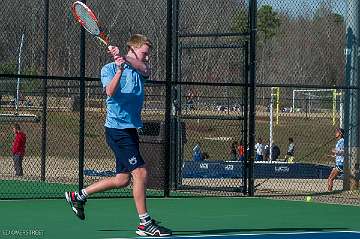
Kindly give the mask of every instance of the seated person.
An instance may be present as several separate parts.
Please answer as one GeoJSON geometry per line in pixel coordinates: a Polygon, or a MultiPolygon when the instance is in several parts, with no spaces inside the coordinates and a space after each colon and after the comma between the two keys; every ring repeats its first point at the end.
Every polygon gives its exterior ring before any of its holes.
{"type": "Polygon", "coordinates": [[[272,152],[271,159],[272,161],[276,161],[280,155],[280,149],[277,145],[273,143],[272,147],[272,151],[271,154],[272,152]]]}
{"type": "Polygon", "coordinates": [[[292,139],[291,137],[288,139],[289,141],[287,154],[285,156],[285,161],[290,162],[288,163],[293,163],[294,159],[294,155],[295,149],[293,137],[292,139]]]}
{"type": "Polygon", "coordinates": [[[258,138],[258,142],[255,146],[256,153],[255,160],[256,161],[263,161],[264,159],[263,154],[264,156],[264,146],[262,140],[262,138],[258,138]]]}
{"type": "Polygon", "coordinates": [[[203,154],[201,150],[201,146],[200,142],[197,142],[193,149],[193,161],[203,161],[203,154]]]}
{"type": "Polygon", "coordinates": [[[209,154],[206,152],[205,151],[202,155],[203,160],[206,160],[210,158],[209,154]]]}

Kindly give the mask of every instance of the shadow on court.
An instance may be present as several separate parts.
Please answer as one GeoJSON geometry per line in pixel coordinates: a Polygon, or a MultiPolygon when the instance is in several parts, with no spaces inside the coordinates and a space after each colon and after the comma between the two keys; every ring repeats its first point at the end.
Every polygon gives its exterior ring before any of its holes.
{"type": "MultiPolygon", "coordinates": [[[[174,230],[173,232],[175,236],[187,235],[191,234],[192,235],[203,235],[226,234],[230,234],[247,233],[251,232],[255,233],[260,232],[267,232],[271,233],[276,232],[314,232],[337,231],[345,231],[350,229],[348,228],[339,227],[317,228],[302,228],[298,227],[300,228],[262,228],[242,229],[238,228],[226,229],[204,230],[174,230]]],[[[97,231],[104,232],[133,232],[133,230],[113,229],[101,229],[97,231]]]]}
{"type": "Polygon", "coordinates": [[[318,232],[336,230],[348,230],[348,228],[339,228],[333,227],[335,228],[264,228],[258,229],[254,228],[250,229],[227,229],[209,230],[189,231],[176,230],[174,231],[174,235],[186,235],[190,234],[194,235],[198,234],[199,235],[203,235],[224,234],[231,234],[244,233],[255,232],[253,233],[260,232],[309,232],[307,231],[318,232]]]}
{"type": "Polygon", "coordinates": [[[117,229],[100,229],[96,231],[103,232],[129,232],[133,233],[134,231],[135,230],[131,230],[117,229]]]}

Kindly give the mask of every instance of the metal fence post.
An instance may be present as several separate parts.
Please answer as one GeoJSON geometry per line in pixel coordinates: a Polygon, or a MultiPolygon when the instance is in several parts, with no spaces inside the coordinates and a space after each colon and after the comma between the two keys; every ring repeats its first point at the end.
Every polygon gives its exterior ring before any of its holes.
{"type": "Polygon", "coordinates": [[[170,178],[170,173],[171,149],[170,151],[171,145],[171,133],[170,135],[171,127],[171,97],[172,65],[172,33],[173,29],[172,27],[173,9],[173,5],[172,0],[167,0],[167,28],[166,51],[166,91],[165,114],[165,140],[166,144],[165,149],[165,160],[164,171],[165,169],[164,196],[169,198],[170,190],[169,188],[170,184],[169,182],[170,178]]]}
{"type": "Polygon", "coordinates": [[[254,161],[255,135],[256,106],[256,101],[255,103],[256,97],[256,30],[257,32],[256,26],[257,0],[251,0],[249,3],[249,13],[250,35],[250,39],[249,62],[249,146],[248,163],[249,169],[248,178],[249,178],[248,182],[249,184],[248,188],[249,196],[254,196],[254,179],[253,175],[254,161]]]}
{"type": "Polygon", "coordinates": [[[359,159],[360,155],[359,140],[359,109],[360,93],[358,88],[359,86],[359,51],[359,15],[360,5],[358,0],[349,0],[348,5],[349,11],[348,9],[347,34],[347,46],[346,53],[351,55],[347,56],[346,73],[346,84],[353,89],[348,90],[345,99],[346,99],[345,106],[346,104],[345,113],[346,118],[345,123],[345,128],[347,133],[345,137],[345,148],[349,150],[347,156],[345,159],[345,175],[343,185],[344,190],[353,190],[359,188],[359,182],[357,178],[357,174],[359,169],[359,159]]]}
{"type": "MultiPolygon", "coordinates": [[[[85,73],[85,32],[84,28],[81,28],[80,39],[80,94],[80,101],[79,110],[80,114],[79,125],[79,176],[79,192],[84,186],[84,173],[83,175],[84,167],[84,154],[85,126],[85,73]]],[[[86,0],[82,0],[83,3],[86,3],[86,0]]]]}
{"type": "MultiPolygon", "coordinates": [[[[41,152],[41,180],[45,182],[46,175],[46,159],[47,137],[47,78],[43,78],[42,81],[43,98],[42,107],[42,129],[41,152]]],[[[45,7],[44,30],[44,52],[43,71],[43,75],[46,76],[48,75],[48,53],[49,21],[49,0],[45,0],[44,3],[45,7]]]]}

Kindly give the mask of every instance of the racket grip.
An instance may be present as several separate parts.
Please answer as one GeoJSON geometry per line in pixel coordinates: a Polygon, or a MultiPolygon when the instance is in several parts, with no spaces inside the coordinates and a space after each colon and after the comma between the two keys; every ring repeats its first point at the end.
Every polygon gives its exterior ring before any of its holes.
{"type": "MultiPolygon", "coordinates": [[[[115,61],[122,57],[121,55],[117,55],[113,56],[113,57],[115,61]]],[[[126,62],[121,63],[121,67],[122,67],[126,64],[125,63],[126,62]]]]}

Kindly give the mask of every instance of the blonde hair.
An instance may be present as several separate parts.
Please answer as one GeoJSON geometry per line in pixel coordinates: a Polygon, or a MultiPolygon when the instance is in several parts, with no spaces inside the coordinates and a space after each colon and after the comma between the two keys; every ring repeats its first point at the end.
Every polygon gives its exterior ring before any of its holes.
{"type": "Polygon", "coordinates": [[[129,51],[130,49],[131,48],[139,48],[145,44],[151,47],[152,45],[151,41],[145,36],[140,34],[136,34],[132,35],[127,43],[127,47],[129,51]]]}

